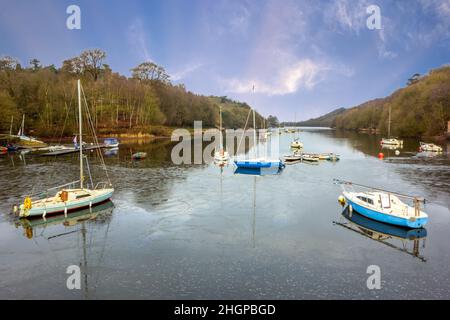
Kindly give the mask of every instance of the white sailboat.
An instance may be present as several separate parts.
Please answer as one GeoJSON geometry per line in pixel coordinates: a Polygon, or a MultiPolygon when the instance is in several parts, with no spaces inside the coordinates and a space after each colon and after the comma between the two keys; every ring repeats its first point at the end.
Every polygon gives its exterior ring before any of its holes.
{"type": "Polygon", "coordinates": [[[403,140],[398,139],[396,138],[392,138],[390,137],[391,129],[391,106],[389,106],[389,110],[388,129],[388,138],[382,138],[381,143],[383,145],[402,147],[403,145],[403,140]]]}
{"type": "Polygon", "coordinates": [[[18,133],[15,137],[19,139],[21,144],[25,146],[34,147],[44,147],[48,145],[44,142],[37,139],[36,138],[25,135],[25,115],[23,115],[22,119],[22,123],[18,133]]]}
{"type": "MultiPolygon", "coordinates": [[[[99,152],[100,158],[108,178],[108,182],[100,182],[94,187],[91,176],[91,188],[85,187],[84,179],[85,181],[83,164],[84,160],[83,151],[84,148],[79,148],[80,158],[80,180],[50,189],[42,193],[25,197],[23,204],[20,205],[18,211],[16,206],[14,210],[20,217],[46,217],[46,215],[61,213],[67,214],[68,211],[73,211],[85,208],[90,208],[96,205],[104,202],[108,200],[112,197],[114,190],[107,174],[106,167],[101,152],[99,152]],[[48,197],[48,193],[57,191],[55,195],[48,197]]],[[[78,92],[79,124],[79,139],[80,145],[83,145],[83,129],[81,95],[82,90],[80,80],[77,81],[78,92]]],[[[86,111],[88,116],[88,120],[92,121],[87,107],[86,98],[84,97],[86,105],[86,111]]],[[[93,130],[93,126],[91,126],[97,145],[98,143],[97,139],[93,130]]]]}
{"type": "Polygon", "coordinates": [[[220,114],[219,119],[219,127],[220,140],[219,151],[216,151],[214,156],[214,160],[219,163],[228,161],[229,159],[229,155],[228,151],[225,151],[224,148],[223,143],[222,124],[222,108],[223,107],[219,106],[219,110],[220,114]]]}
{"type": "MultiPolygon", "coordinates": [[[[292,149],[303,149],[303,143],[299,141],[299,137],[296,136],[296,134],[298,131],[299,130],[295,129],[294,134],[294,141],[292,141],[290,146],[291,146],[292,149]]],[[[296,122],[296,115],[295,113],[294,120],[294,125],[296,122]]]]}

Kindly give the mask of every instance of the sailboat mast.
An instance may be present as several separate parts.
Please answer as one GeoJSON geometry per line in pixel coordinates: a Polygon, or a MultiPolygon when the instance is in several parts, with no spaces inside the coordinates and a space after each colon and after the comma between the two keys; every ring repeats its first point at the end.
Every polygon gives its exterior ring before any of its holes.
{"type": "Polygon", "coordinates": [[[388,127],[388,138],[390,138],[391,122],[391,106],[389,106],[389,112],[388,127]]]}
{"type": "Polygon", "coordinates": [[[220,133],[220,150],[221,152],[223,148],[222,131],[222,106],[219,106],[220,115],[219,119],[219,123],[220,129],[219,127],[220,133]]]}
{"type": "Polygon", "coordinates": [[[78,96],[79,116],[79,141],[80,147],[79,145],[80,153],[80,188],[83,189],[83,179],[84,181],[83,172],[83,153],[82,149],[83,145],[82,134],[82,117],[81,98],[81,84],[79,78],[77,82],[78,90],[78,96]]]}
{"type": "Polygon", "coordinates": [[[22,125],[20,133],[21,137],[22,136],[24,135],[24,131],[25,125],[24,127],[25,121],[25,114],[23,114],[22,125]]]}
{"type": "Polygon", "coordinates": [[[14,117],[12,116],[11,118],[10,131],[9,135],[12,136],[12,130],[14,117]]]}
{"type": "Polygon", "coordinates": [[[255,159],[258,156],[257,151],[257,147],[256,130],[255,113],[255,109],[253,109],[253,119],[254,135],[255,151],[254,150],[255,154],[255,159]]]}
{"type": "MultiPolygon", "coordinates": [[[[254,107],[252,108],[253,114],[253,122],[254,134],[254,138],[255,148],[254,150],[255,156],[256,159],[258,155],[257,149],[257,145],[256,132],[256,124],[255,115],[255,111],[254,107]]],[[[255,87],[253,84],[253,94],[254,96],[255,87]]]]}

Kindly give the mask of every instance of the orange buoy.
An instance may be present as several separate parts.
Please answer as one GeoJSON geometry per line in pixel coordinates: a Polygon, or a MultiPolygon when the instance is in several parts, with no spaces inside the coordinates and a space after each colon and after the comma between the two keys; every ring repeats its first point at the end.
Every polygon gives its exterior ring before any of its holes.
{"type": "Polygon", "coordinates": [[[384,155],[381,151],[378,155],[379,159],[383,159],[384,157],[384,155]]]}

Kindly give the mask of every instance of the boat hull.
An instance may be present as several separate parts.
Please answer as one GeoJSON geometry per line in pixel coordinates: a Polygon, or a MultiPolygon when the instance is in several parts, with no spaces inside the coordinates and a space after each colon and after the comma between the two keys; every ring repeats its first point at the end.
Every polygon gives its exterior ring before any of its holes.
{"type": "Polygon", "coordinates": [[[424,218],[415,218],[411,219],[403,218],[387,214],[370,209],[362,206],[354,202],[347,197],[346,198],[347,202],[352,206],[353,210],[364,216],[373,220],[379,221],[385,223],[404,227],[411,228],[422,228],[428,221],[428,217],[424,218]]]}
{"type": "Polygon", "coordinates": [[[255,169],[264,168],[281,168],[284,166],[282,162],[278,160],[278,161],[250,161],[234,161],[235,165],[239,168],[255,169]]]}
{"type": "Polygon", "coordinates": [[[84,200],[69,202],[58,204],[50,205],[46,207],[33,207],[27,211],[23,211],[21,208],[20,216],[30,218],[35,217],[39,217],[67,212],[79,210],[97,205],[109,200],[113,196],[114,189],[105,189],[105,192],[97,196],[93,197],[88,197],[84,200]]]}

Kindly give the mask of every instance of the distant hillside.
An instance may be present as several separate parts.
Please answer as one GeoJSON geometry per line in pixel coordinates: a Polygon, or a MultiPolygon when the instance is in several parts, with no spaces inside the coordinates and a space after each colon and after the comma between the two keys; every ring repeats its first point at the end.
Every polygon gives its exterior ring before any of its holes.
{"type": "Polygon", "coordinates": [[[407,137],[434,136],[441,135],[445,133],[447,123],[450,119],[450,65],[432,70],[426,76],[409,79],[407,87],[398,90],[386,98],[377,99],[369,101],[357,106],[346,110],[335,117],[331,125],[337,128],[353,130],[371,129],[379,131],[383,134],[387,134],[389,107],[391,107],[391,129],[392,135],[407,137]]]}
{"type": "Polygon", "coordinates": [[[339,115],[345,112],[347,110],[344,108],[338,108],[329,113],[326,114],[317,118],[313,118],[305,121],[297,122],[283,122],[282,125],[287,126],[296,126],[317,127],[331,127],[335,118],[339,115]]]}

